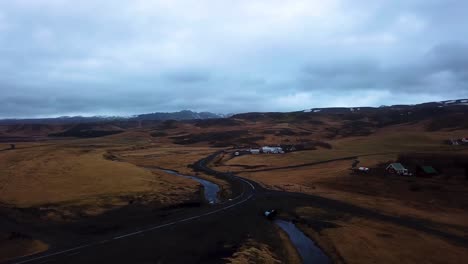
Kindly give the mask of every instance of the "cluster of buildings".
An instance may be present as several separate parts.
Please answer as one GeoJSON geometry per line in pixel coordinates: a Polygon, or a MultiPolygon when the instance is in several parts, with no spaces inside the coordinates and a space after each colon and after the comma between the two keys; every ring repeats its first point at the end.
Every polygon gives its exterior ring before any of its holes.
{"type": "MultiPolygon", "coordinates": [[[[413,174],[400,163],[391,163],[391,164],[387,166],[386,171],[396,174],[406,176],[412,176],[413,174]]],[[[420,166],[416,166],[416,170],[415,171],[416,175],[421,176],[434,176],[439,174],[439,172],[433,167],[429,165],[418,165],[420,166]]]]}
{"type": "MultiPolygon", "coordinates": [[[[392,163],[385,167],[385,171],[389,173],[404,176],[411,176],[414,174],[411,172],[402,164],[400,163],[392,163]]],[[[434,176],[439,174],[439,173],[434,167],[427,165],[420,165],[422,166],[417,166],[415,170],[415,174],[419,176],[434,176]]],[[[367,167],[356,167],[352,169],[358,173],[367,173],[371,170],[367,167]]]]}
{"type": "MultiPolygon", "coordinates": [[[[385,169],[388,173],[395,174],[403,176],[411,176],[414,174],[411,172],[402,164],[400,163],[390,163],[385,169]]],[[[417,166],[415,171],[416,175],[421,176],[434,176],[439,174],[439,173],[434,167],[427,165],[419,165],[421,166],[417,166]]],[[[358,172],[364,173],[368,173],[370,169],[366,167],[359,167],[355,170],[358,172]]]]}
{"type": "Polygon", "coordinates": [[[451,145],[468,145],[468,137],[464,137],[466,138],[456,139],[450,139],[448,140],[451,145]]]}
{"type": "Polygon", "coordinates": [[[267,154],[281,154],[285,153],[285,152],[282,147],[274,146],[263,146],[265,147],[257,148],[252,148],[248,151],[252,154],[262,154],[260,153],[267,154]]]}

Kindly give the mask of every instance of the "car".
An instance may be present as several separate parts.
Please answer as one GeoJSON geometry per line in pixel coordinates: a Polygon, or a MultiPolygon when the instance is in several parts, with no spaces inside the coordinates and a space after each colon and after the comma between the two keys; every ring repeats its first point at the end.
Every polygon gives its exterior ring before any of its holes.
{"type": "Polygon", "coordinates": [[[264,216],[268,219],[271,220],[275,218],[277,214],[277,210],[273,209],[269,210],[267,210],[264,212],[264,216]]]}

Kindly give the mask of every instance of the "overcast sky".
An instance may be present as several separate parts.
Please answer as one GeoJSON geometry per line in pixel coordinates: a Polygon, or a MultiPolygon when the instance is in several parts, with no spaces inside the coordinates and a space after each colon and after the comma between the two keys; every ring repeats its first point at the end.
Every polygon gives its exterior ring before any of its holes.
{"type": "Polygon", "coordinates": [[[312,0],[305,1],[286,0],[189,0],[185,1],[167,0],[130,0],[126,1],[112,0],[11,0],[0,2],[0,117],[37,117],[69,115],[125,115],[161,111],[175,111],[185,109],[222,113],[256,111],[289,111],[328,106],[378,106],[383,104],[412,103],[468,97],[468,2],[456,0],[312,0]]]}

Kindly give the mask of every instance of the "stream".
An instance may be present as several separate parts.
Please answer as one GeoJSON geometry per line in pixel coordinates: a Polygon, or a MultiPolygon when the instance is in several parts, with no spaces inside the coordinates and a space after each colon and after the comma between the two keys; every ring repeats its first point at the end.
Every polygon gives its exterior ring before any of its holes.
{"type": "Polygon", "coordinates": [[[219,186],[216,184],[207,180],[194,176],[184,175],[177,172],[176,171],[168,170],[163,169],[164,172],[174,175],[194,180],[198,182],[203,186],[205,199],[208,203],[213,204],[219,203],[218,194],[220,190],[219,186]]]}
{"type": "Polygon", "coordinates": [[[331,263],[331,261],[315,243],[295,226],[295,224],[289,221],[279,220],[275,220],[274,223],[287,233],[293,245],[294,245],[302,259],[303,263],[307,264],[312,263],[316,264],[331,263]]]}

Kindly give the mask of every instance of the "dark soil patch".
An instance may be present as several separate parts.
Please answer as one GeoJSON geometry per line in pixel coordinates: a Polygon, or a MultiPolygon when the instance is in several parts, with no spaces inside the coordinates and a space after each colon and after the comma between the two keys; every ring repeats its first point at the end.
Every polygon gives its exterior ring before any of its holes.
{"type": "Polygon", "coordinates": [[[124,130],[107,129],[103,129],[99,128],[99,125],[91,124],[87,124],[83,123],[85,124],[79,124],[72,126],[72,127],[61,132],[48,134],[50,135],[48,136],[55,137],[69,137],[86,138],[101,137],[116,134],[124,132],[122,131],[124,130]]]}
{"type": "Polygon", "coordinates": [[[168,135],[166,132],[162,131],[153,131],[155,132],[151,132],[150,135],[153,137],[164,137],[168,135]]]}
{"type": "Polygon", "coordinates": [[[179,136],[171,137],[174,141],[172,141],[176,144],[186,145],[199,143],[202,142],[209,142],[213,146],[218,147],[222,147],[242,145],[256,144],[257,141],[265,139],[263,136],[250,136],[249,131],[245,130],[231,130],[233,131],[215,132],[209,132],[197,134],[191,134],[179,136]]]}
{"type": "Polygon", "coordinates": [[[221,118],[219,119],[208,119],[200,120],[195,123],[195,126],[199,127],[204,128],[215,126],[237,126],[242,124],[242,123],[234,119],[226,118],[221,118]]]}

